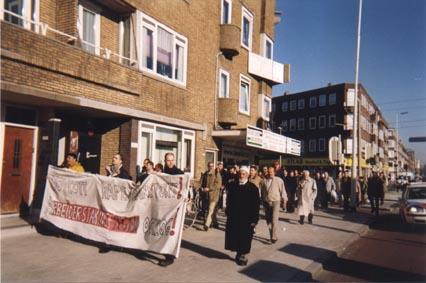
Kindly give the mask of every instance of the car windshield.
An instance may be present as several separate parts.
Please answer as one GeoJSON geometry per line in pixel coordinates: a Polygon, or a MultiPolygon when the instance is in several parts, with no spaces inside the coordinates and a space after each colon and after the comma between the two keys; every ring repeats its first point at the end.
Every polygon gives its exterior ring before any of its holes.
{"type": "Polygon", "coordinates": [[[414,188],[410,188],[408,194],[408,199],[426,199],[426,187],[412,187],[414,188]]]}

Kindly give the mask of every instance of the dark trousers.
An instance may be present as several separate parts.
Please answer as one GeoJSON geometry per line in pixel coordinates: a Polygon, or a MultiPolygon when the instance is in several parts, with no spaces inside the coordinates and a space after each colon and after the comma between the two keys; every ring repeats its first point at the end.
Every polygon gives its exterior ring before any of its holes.
{"type": "Polygon", "coordinates": [[[370,198],[371,212],[376,214],[377,216],[379,213],[379,202],[381,198],[379,196],[375,196],[370,198]]]}
{"type": "Polygon", "coordinates": [[[290,213],[294,212],[296,204],[295,203],[295,192],[288,192],[288,200],[287,205],[286,209],[287,207],[287,212],[291,212],[290,213]]]}
{"type": "MultiPolygon", "coordinates": [[[[308,214],[308,219],[309,223],[312,223],[313,218],[313,214],[311,213],[308,214]]],[[[300,223],[303,223],[304,221],[305,216],[303,215],[301,215],[300,218],[300,223]]]]}
{"type": "Polygon", "coordinates": [[[343,202],[344,202],[343,206],[345,211],[349,211],[350,209],[350,191],[349,193],[345,192],[344,194],[343,192],[343,202]]]}

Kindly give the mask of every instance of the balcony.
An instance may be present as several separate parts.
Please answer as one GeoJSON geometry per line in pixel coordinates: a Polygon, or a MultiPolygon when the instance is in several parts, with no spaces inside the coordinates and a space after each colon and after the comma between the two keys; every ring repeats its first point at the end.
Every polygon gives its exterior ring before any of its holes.
{"type": "Polygon", "coordinates": [[[267,58],[254,53],[250,52],[249,57],[249,64],[248,71],[253,75],[260,77],[269,81],[274,84],[278,84],[287,83],[290,81],[290,65],[284,64],[279,63],[267,58]]]}
{"type": "Polygon", "coordinates": [[[238,101],[237,99],[225,98],[219,98],[218,101],[218,123],[222,126],[227,127],[238,124],[237,123],[238,111],[238,101]]]}
{"type": "Polygon", "coordinates": [[[229,24],[222,24],[220,27],[220,48],[223,53],[226,57],[231,57],[235,56],[239,54],[240,45],[240,37],[241,31],[239,27],[235,25],[229,24]]]}

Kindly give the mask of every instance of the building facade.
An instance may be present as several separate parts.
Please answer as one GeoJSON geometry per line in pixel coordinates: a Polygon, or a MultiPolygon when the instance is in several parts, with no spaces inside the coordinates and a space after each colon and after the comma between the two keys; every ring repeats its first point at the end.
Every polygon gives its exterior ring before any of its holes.
{"type": "MultiPolygon", "coordinates": [[[[343,163],[338,165],[350,169],[352,165],[354,104],[355,92],[354,84],[344,83],[321,88],[292,94],[287,94],[273,98],[273,123],[274,131],[280,132],[285,135],[302,141],[302,158],[284,158],[284,165],[308,168],[312,167],[321,170],[337,171],[337,162],[333,165],[329,159],[329,141],[331,137],[338,137],[342,145],[343,163]]],[[[395,155],[389,151],[394,145],[388,142],[390,134],[388,124],[365,88],[360,84],[357,97],[358,101],[357,142],[356,146],[359,153],[356,161],[356,165],[361,175],[366,175],[373,169],[389,172],[389,161],[395,155]]]]}
{"type": "Polygon", "coordinates": [[[257,156],[247,149],[241,136],[248,125],[266,128],[269,118],[273,84],[283,83],[288,75],[286,65],[273,61],[274,27],[278,21],[273,0],[252,0],[236,1],[228,0],[206,1],[174,0],[167,1],[101,0],[13,0],[1,0],[1,92],[2,111],[1,121],[3,165],[1,169],[2,195],[1,213],[17,212],[20,202],[30,205],[44,185],[48,164],[61,165],[67,152],[75,152],[88,173],[106,174],[104,169],[115,153],[120,152],[124,158],[124,166],[133,175],[146,157],[160,164],[166,152],[175,152],[178,167],[197,177],[204,170],[206,162],[219,160],[252,162],[257,156]],[[12,188],[20,187],[19,192],[12,188]]]}

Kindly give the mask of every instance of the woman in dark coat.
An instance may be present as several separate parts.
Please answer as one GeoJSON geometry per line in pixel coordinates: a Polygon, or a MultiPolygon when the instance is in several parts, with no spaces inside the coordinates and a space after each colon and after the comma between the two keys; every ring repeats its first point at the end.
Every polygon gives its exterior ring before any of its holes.
{"type": "Polygon", "coordinates": [[[227,220],[225,236],[225,249],[237,252],[236,259],[236,263],[239,265],[246,265],[248,260],[244,256],[250,252],[254,229],[259,219],[260,198],[258,188],[253,184],[248,181],[249,170],[247,166],[240,169],[240,177],[239,181],[234,182],[229,185],[226,210],[227,220]]]}

